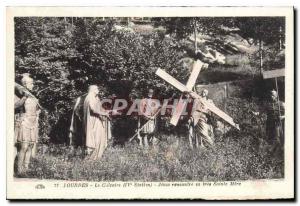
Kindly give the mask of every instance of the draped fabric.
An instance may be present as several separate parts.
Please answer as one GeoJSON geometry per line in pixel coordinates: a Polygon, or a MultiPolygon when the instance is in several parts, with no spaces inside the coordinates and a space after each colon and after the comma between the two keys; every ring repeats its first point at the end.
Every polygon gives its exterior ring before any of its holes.
{"type": "Polygon", "coordinates": [[[107,146],[108,137],[110,136],[110,132],[109,126],[110,128],[110,123],[108,123],[107,117],[104,117],[103,115],[105,111],[101,108],[100,104],[100,100],[93,94],[88,94],[84,102],[84,127],[86,139],[86,147],[94,149],[93,152],[89,158],[90,159],[94,160],[99,159],[101,158],[107,146]]]}
{"type": "Polygon", "coordinates": [[[267,141],[271,144],[273,144],[275,141],[283,144],[284,140],[284,120],[280,120],[279,117],[279,116],[284,115],[285,111],[285,109],[284,102],[280,101],[278,107],[278,103],[276,102],[271,102],[266,104],[264,108],[267,114],[266,127],[267,141]],[[280,108],[280,112],[279,110],[280,108]]]}
{"type": "Polygon", "coordinates": [[[200,138],[201,144],[210,146],[214,145],[214,138],[213,129],[212,125],[208,124],[202,119],[195,125],[195,134],[200,138]]]}
{"type": "MultiPolygon", "coordinates": [[[[214,143],[214,137],[213,128],[209,120],[211,114],[210,113],[208,109],[204,107],[204,106],[199,99],[195,99],[194,105],[194,111],[192,111],[193,124],[194,128],[194,136],[201,140],[201,144],[212,146],[214,143]]],[[[208,101],[213,104],[212,100],[208,99],[209,100],[201,100],[204,101],[208,101]]]]}
{"type": "Polygon", "coordinates": [[[71,145],[80,146],[84,146],[85,144],[85,137],[83,117],[84,117],[83,111],[83,107],[84,101],[87,95],[84,95],[77,98],[76,101],[73,111],[71,120],[70,129],[70,135],[69,133],[70,143],[71,145]]]}
{"type": "Polygon", "coordinates": [[[111,130],[112,126],[111,122],[107,117],[105,123],[106,124],[105,129],[106,127],[107,134],[107,138],[109,141],[112,137],[112,131],[111,130]]]}

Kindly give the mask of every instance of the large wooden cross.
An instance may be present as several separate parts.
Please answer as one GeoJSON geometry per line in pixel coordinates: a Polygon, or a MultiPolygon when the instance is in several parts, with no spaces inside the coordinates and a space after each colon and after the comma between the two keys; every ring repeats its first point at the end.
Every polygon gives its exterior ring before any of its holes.
{"type": "MultiPolygon", "coordinates": [[[[239,130],[239,125],[234,122],[232,117],[231,117],[218,108],[213,104],[206,101],[199,95],[196,92],[192,91],[192,89],[194,85],[202,67],[203,67],[204,63],[199,60],[197,60],[193,65],[193,69],[186,85],[185,85],[180,82],[163,70],[159,68],[156,72],[156,76],[157,75],[164,80],[182,92],[189,92],[189,93],[192,97],[193,98],[202,100],[201,103],[213,113],[215,114],[224,120],[232,126],[239,130]]],[[[183,110],[185,109],[185,105],[187,104],[187,101],[183,100],[182,95],[181,97],[172,116],[171,121],[170,123],[176,126],[183,110]]]]}

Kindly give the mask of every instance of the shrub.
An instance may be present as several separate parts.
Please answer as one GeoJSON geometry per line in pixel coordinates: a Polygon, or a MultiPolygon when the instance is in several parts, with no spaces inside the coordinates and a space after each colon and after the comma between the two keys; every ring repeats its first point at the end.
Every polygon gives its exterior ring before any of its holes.
{"type": "Polygon", "coordinates": [[[48,111],[41,118],[40,124],[42,137],[50,136],[52,142],[63,143],[67,141],[67,134],[70,123],[71,113],[75,98],[85,93],[89,84],[103,85],[107,95],[114,93],[123,97],[131,93],[141,98],[144,91],[151,87],[160,92],[161,96],[168,95],[176,91],[169,85],[165,84],[158,78],[154,78],[155,67],[160,67],[167,70],[171,74],[185,78],[188,71],[180,70],[180,59],[184,56],[177,47],[176,41],[170,38],[166,38],[155,30],[151,34],[144,35],[126,30],[116,30],[112,21],[102,21],[98,18],[20,18],[15,19],[16,40],[15,48],[16,81],[20,80],[20,74],[27,72],[31,74],[35,80],[35,92],[42,106],[48,111]]]}

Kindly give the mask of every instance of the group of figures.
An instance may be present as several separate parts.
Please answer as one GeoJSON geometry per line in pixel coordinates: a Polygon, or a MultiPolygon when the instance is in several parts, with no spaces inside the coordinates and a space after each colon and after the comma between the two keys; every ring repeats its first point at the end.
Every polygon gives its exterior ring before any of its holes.
{"type": "MultiPolygon", "coordinates": [[[[103,88],[90,84],[87,94],[77,97],[73,112],[70,129],[70,144],[85,147],[85,159],[90,160],[96,160],[101,158],[108,144],[108,142],[112,137],[112,125],[111,120],[112,116],[120,114],[118,110],[106,109],[102,106],[101,99],[103,96],[103,88]]],[[[28,170],[31,159],[35,157],[38,140],[39,122],[39,115],[41,108],[36,97],[29,92],[33,89],[33,80],[28,74],[24,74],[21,81],[23,90],[15,90],[15,126],[16,170],[19,175],[25,174],[28,170]]],[[[208,98],[208,90],[196,86],[196,91],[201,97],[201,101],[197,99],[193,100],[194,109],[188,116],[188,130],[190,147],[197,148],[200,146],[210,147],[214,145],[214,130],[212,122],[213,116],[209,110],[204,106],[203,101],[207,101],[213,105],[213,100],[208,98]]],[[[150,89],[146,97],[141,100],[141,114],[138,118],[137,128],[135,137],[138,139],[141,146],[146,148],[157,143],[155,136],[155,132],[157,128],[157,119],[160,108],[152,108],[154,97],[154,90],[150,89]]],[[[283,145],[283,140],[284,102],[278,102],[278,93],[272,90],[270,100],[262,110],[267,113],[266,129],[267,137],[268,144],[279,144],[283,145]]],[[[260,112],[256,111],[253,115],[260,115],[260,112]]]]}

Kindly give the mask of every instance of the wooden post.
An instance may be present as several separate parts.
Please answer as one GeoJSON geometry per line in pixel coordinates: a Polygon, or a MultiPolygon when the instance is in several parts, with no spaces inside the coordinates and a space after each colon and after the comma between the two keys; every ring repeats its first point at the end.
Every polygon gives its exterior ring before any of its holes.
{"type": "Polygon", "coordinates": [[[260,72],[262,76],[263,73],[263,43],[261,39],[259,41],[259,48],[260,62],[260,72]]]}
{"type": "MultiPolygon", "coordinates": [[[[227,101],[227,82],[224,86],[224,112],[226,112],[227,103],[226,99],[227,101]]],[[[226,136],[226,127],[224,123],[224,125],[223,132],[224,130],[223,134],[225,138],[226,136]]]]}
{"type": "Polygon", "coordinates": [[[195,18],[194,20],[194,31],[195,45],[195,55],[197,51],[197,22],[195,18]]]}
{"type": "Polygon", "coordinates": [[[282,50],[282,28],[280,25],[279,30],[279,50],[282,50]]]}
{"type": "Polygon", "coordinates": [[[137,133],[137,137],[139,140],[139,144],[142,148],[143,145],[142,140],[140,133],[140,127],[141,127],[140,123],[140,119],[138,116],[138,125],[137,129],[138,129],[137,133]]]}
{"type": "Polygon", "coordinates": [[[282,129],[282,123],[280,118],[281,114],[280,107],[279,92],[278,87],[278,81],[276,76],[275,78],[275,83],[277,95],[277,100],[278,108],[279,116],[279,120],[280,126],[279,124],[280,128],[280,132],[281,134],[283,130],[282,129]]]}

